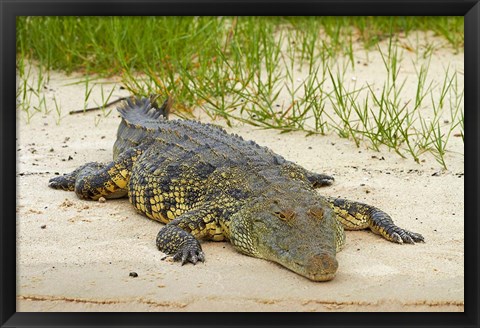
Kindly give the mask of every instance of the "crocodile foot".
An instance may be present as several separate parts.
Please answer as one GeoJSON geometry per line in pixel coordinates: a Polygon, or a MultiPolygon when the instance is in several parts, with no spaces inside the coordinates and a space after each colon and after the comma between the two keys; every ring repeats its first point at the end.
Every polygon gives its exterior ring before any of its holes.
{"type": "Polygon", "coordinates": [[[159,250],[166,254],[173,256],[173,261],[181,261],[182,265],[188,262],[195,264],[199,261],[204,262],[205,258],[199,242],[196,238],[176,225],[178,219],[169,223],[159,231],[156,239],[156,243],[159,250]]]}
{"type": "Polygon", "coordinates": [[[74,190],[75,182],[75,177],[70,174],[66,174],[68,175],[58,176],[54,177],[50,179],[48,185],[50,188],[57,189],[62,189],[68,191],[72,191],[74,190]]]}
{"type": "Polygon", "coordinates": [[[307,176],[307,177],[310,182],[311,182],[313,187],[316,188],[327,186],[331,185],[334,181],[335,180],[333,176],[331,176],[324,174],[313,173],[307,176]]]}
{"type": "Polygon", "coordinates": [[[200,245],[197,240],[193,240],[185,244],[180,248],[178,250],[173,256],[174,261],[181,261],[182,265],[188,262],[195,264],[199,261],[203,262],[205,261],[205,257],[200,245]]]}
{"type": "Polygon", "coordinates": [[[82,176],[84,177],[93,176],[100,170],[104,167],[104,164],[99,163],[95,162],[89,162],[79,167],[70,173],[59,176],[52,177],[49,181],[48,186],[54,189],[62,189],[68,191],[74,191],[77,180],[82,176]]]}
{"type": "Polygon", "coordinates": [[[391,231],[387,231],[388,234],[392,241],[398,243],[402,244],[405,243],[410,244],[414,244],[417,242],[424,242],[424,238],[421,234],[412,232],[398,227],[399,226],[393,226],[395,227],[391,231]]]}

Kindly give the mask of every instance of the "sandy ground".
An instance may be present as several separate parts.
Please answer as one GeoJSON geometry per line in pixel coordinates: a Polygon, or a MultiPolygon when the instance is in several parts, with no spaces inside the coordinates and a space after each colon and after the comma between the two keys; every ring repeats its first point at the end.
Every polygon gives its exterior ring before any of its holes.
{"type": "MultiPolygon", "coordinates": [[[[239,254],[227,242],[203,242],[202,246],[207,258],[205,263],[181,266],[171,261],[155,248],[154,238],[162,225],[137,214],[126,198],[103,203],[78,200],[74,193],[49,189],[47,184],[50,177],[68,172],[88,161],[109,161],[119,118],[115,111],[104,119],[99,112],[66,116],[68,110],[83,108],[84,86],[66,85],[73,78],[52,72],[48,87],[61,103],[64,112],[59,126],[55,122],[55,114],[36,114],[28,125],[23,114],[18,115],[17,194],[17,311],[464,311],[464,159],[462,138],[452,138],[447,158],[449,170],[443,172],[432,157],[424,156],[425,161],[419,164],[388,151],[376,152],[334,135],[305,137],[302,133],[280,134],[276,131],[256,130],[249,126],[239,125],[228,130],[266,146],[311,170],[335,175],[336,181],[332,186],[319,190],[323,194],[353,199],[377,206],[389,213],[398,225],[424,235],[427,243],[414,245],[399,245],[391,243],[367,231],[347,232],[346,248],[336,256],[340,264],[337,276],[333,281],[322,283],[312,282],[273,263],[239,254]],[[138,278],[129,276],[130,272],[137,272],[138,278]]],[[[463,56],[447,54],[455,60],[463,64],[463,56]]],[[[128,95],[125,90],[116,90],[113,97],[128,95]]],[[[438,75],[441,80],[443,70],[440,66],[438,75]]],[[[201,116],[201,121],[210,121],[207,117],[201,116]]]]}

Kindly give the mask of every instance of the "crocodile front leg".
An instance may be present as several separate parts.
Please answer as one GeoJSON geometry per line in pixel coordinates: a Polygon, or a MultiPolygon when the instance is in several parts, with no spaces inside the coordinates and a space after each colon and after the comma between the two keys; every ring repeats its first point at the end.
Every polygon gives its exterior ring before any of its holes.
{"type": "Polygon", "coordinates": [[[314,188],[318,188],[326,186],[330,186],[334,181],[334,177],[326,174],[322,174],[313,172],[306,169],[292,162],[285,162],[282,168],[282,172],[290,178],[297,180],[303,181],[309,184],[314,188]]]}
{"type": "Polygon", "coordinates": [[[164,226],[159,232],[156,239],[156,244],[159,250],[169,255],[172,255],[175,261],[181,261],[182,265],[188,262],[195,264],[199,261],[204,262],[205,257],[198,239],[207,238],[214,240],[223,240],[223,230],[216,222],[214,214],[209,206],[206,206],[201,209],[193,210],[185,213],[176,218],[164,226]]]}
{"type": "Polygon", "coordinates": [[[368,228],[375,233],[390,241],[398,243],[406,243],[413,244],[416,242],[424,242],[424,237],[420,234],[412,232],[396,226],[391,218],[388,214],[377,208],[363,203],[351,201],[342,198],[326,197],[337,216],[337,220],[348,230],[359,230],[368,228]]]}
{"type": "Polygon", "coordinates": [[[313,188],[318,188],[326,186],[330,186],[334,181],[334,177],[324,174],[315,173],[310,171],[306,171],[306,176],[308,180],[311,184],[313,188]]]}
{"type": "Polygon", "coordinates": [[[205,259],[201,246],[198,240],[189,233],[178,226],[172,221],[160,230],[156,239],[156,244],[159,250],[169,255],[173,255],[174,262],[181,260],[183,266],[188,261],[194,264],[196,264],[199,260],[203,262],[205,259]]]}

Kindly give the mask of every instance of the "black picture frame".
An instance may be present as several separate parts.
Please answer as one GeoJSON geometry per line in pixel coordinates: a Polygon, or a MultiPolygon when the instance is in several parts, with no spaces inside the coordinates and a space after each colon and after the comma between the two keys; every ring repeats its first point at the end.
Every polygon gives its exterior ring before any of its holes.
{"type": "Polygon", "coordinates": [[[418,327],[430,326],[441,327],[479,327],[478,299],[479,293],[478,275],[479,249],[478,172],[479,154],[478,150],[479,130],[479,58],[480,4],[476,1],[441,0],[387,1],[339,0],[335,1],[305,0],[256,1],[250,0],[237,1],[233,0],[217,1],[194,0],[138,1],[131,0],[121,1],[40,0],[36,1],[14,1],[0,0],[0,27],[1,39],[0,48],[1,80],[0,97],[1,101],[0,118],[1,151],[0,170],[0,206],[2,213],[0,224],[1,246],[0,299],[0,327],[55,327],[62,326],[91,327],[216,326],[220,327],[269,326],[295,327],[300,326],[345,327],[401,326],[418,327]],[[16,135],[15,98],[15,29],[16,17],[26,15],[93,15],[97,16],[170,15],[338,15],[346,16],[353,15],[426,15],[465,16],[465,131],[465,184],[465,312],[461,313],[156,313],[16,313],[16,240],[15,236],[16,170],[15,139],[16,135]]]}

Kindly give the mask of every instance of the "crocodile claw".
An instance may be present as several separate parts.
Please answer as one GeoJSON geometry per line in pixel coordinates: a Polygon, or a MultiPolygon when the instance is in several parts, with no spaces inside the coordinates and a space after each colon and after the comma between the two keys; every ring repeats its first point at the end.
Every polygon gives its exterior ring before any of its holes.
{"type": "Polygon", "coordinates": [[[56,189],[62,189],[68,191],[73,191],[75,183],[75,177],[71,177],[73,176],[66,174],[68,175],[65,175],[53,177],[49,180],[48,186],[51,188],[56,189]]]}
{"type": "Polygon", "coordinates": [[[313,187],[317,188],[325,186],[330,186],[334,181],[335,180],[333,176],[331,176],[324,174],[313,173],[307,177],[310,182],[311,182],[313,187]]]}
{"type": "Polygon", "coordinates": [[[198,242],[194,243],[191,243],[186,245],[180,249],[174,254],[173,259],[175,261],[181,261],[182,266],[183,265],[188,262],[190,262],[194,264],[194,265],[199,261],[203,262],[205,261],[205,257],[203,252],[198,242]]]}
{"type": "Polygon", "coordinates": [[[420,234],[396,227],[396,231],[392,232],[391,236],[394,242],[402,244],[405,243],[410,244],[414,244],[417,242],[424,242],[424,237],[420,234]]]}
{"type": "Polygon", "coordinates": [[[54,177],[50,179],[48,185],[51,189],[52,188],[56,189],[61,188],[61,184],[59,180],[60,180],[59,177],[54,177]]]}

